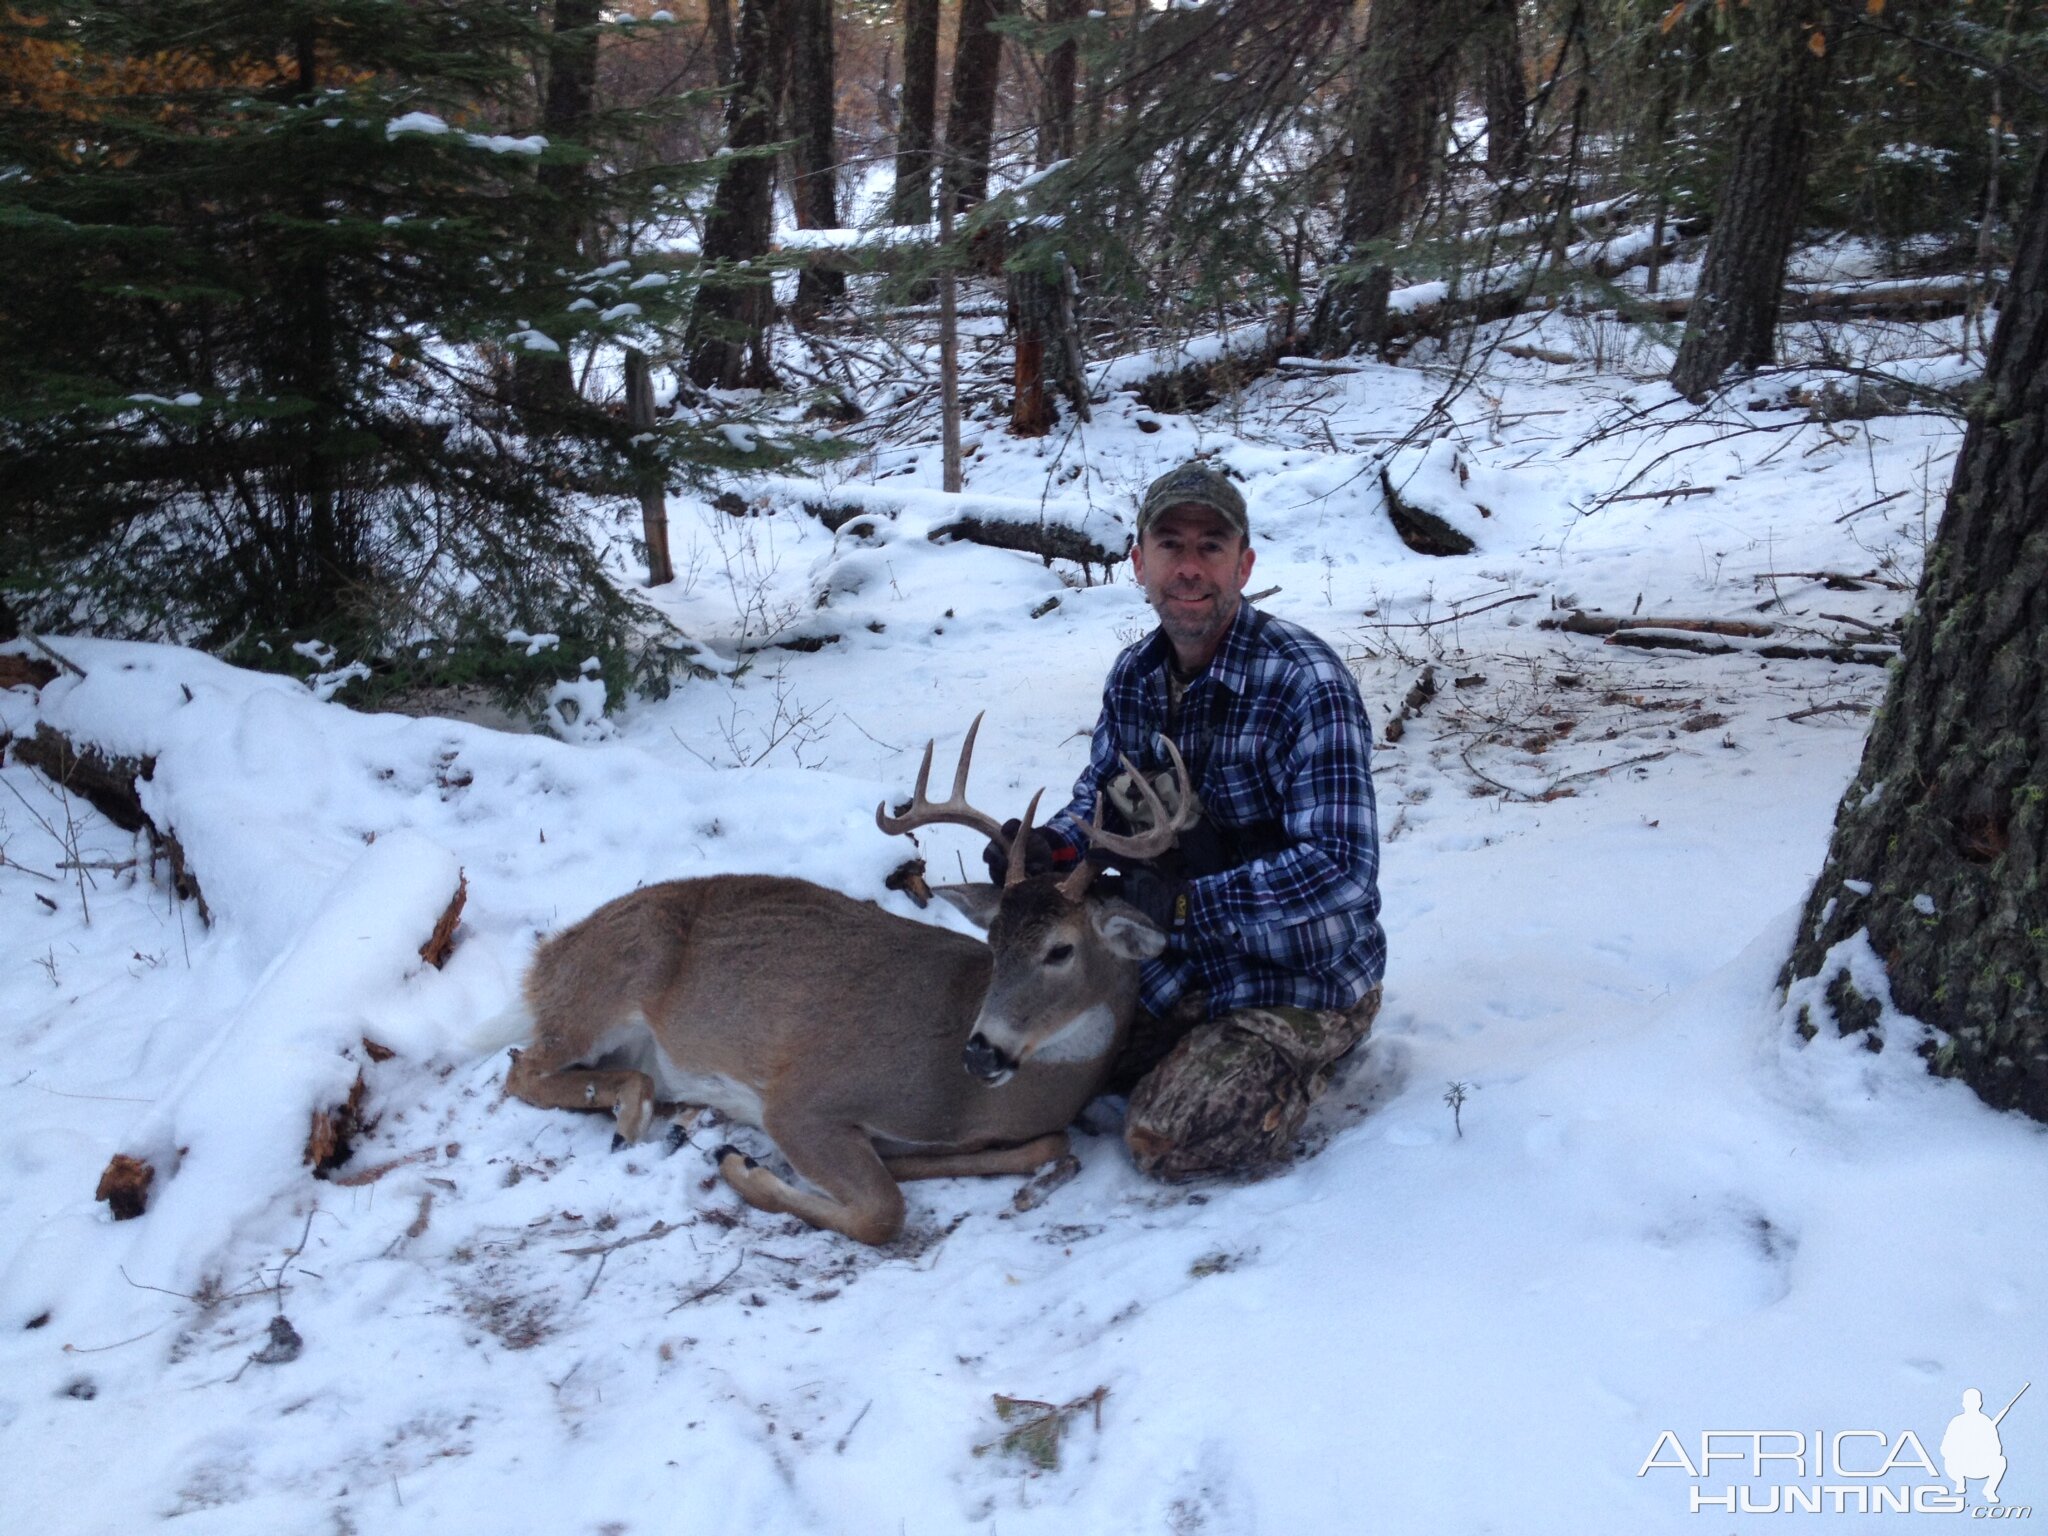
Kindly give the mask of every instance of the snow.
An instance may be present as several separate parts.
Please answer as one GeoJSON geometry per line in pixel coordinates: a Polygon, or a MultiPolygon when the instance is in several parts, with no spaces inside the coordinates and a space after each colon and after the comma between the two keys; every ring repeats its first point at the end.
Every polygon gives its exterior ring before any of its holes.
{"type": "MultiPolygon", "coordinates": [[[[1628,650],[1538,626],[1556,612],[1753,618],[1808,639],[1899,617],[1954,457],[1957,427],[1931,415],[1812,423],[1771,389],[1702,419],[1649,379],[1669,352],[1560,312],[1514,322],[1507,339],[1583,358],[1567,375],[1495,350],[1480,389],[1448,397],[1428,342],[1403,366],[1271,375],[1204,415],[1161,415],[1112,390],[1160,357],[1105,362],[1094,423],[1028,442],[971,419],[964,496],[944,496],[929,436],[882,442],[812,475],[737,480],[746,516],[672,496],[676,583],[644,592],[699,642],[708,677],[626,707],[568,653],[540,735],[340,708],[306,685],[170,647],[49,636],[85,674],[0,693],[0,730],[50,726],[154,762],[142,800],[183,845],[215,921],[172,899],[134,839],[19,764],[0,767],[0,1169],[0,1412],[11,1528],[85,1536],[169,1519],[207,1533],[460,1532],[1725,1531],[1724,1490],[1929,1485],[1908,1452],[1883,1479],[1688,1468],[1706,1431],[1886,1436],[1863,1467],[1939,1438],[1971,1386],[1993,1411],[2035,1376],[2048,1343],[2048,1131],[1928,1074],[1866,942],[1835,953],[1881,1016],[1870,1036],[1837,1034],[1818,983],[1775,986],[1867,723],[1883,685],[1879,667],[1628,650]],[[1149,478],[1198,451],[1239,476],[1252,511],[1262,605],[1324,633],[1355,668],[1380,728],[1429,665],[1439,691],[1376,756],[1391,963],[1384,1013],[1311,1122],[1310,1155],[1270,1179],[1168,1189],[1136,1176],[1103,1103],[1076,1137],[1081,1175],[1022,1213],[1013,1179],[913,1183],[907,1236],[878,1252],[748,1209],[706,1175],[721,1139],[772,1158],[766,1139],[729,1126],[612,1153],[608,1120],[533,1109],[500,1094],[530,945],[637,884],[737,870],[795,874],[931,923],[883,882],[910,849],[874,829],[875,803],[904,797],[928,736],[943,766],[986,708],[970,798],[1001,816],[1078,771],[1109,658],[1150,623],[1131,581],[929,534],[956,516],[1051,522],[1119,542],[1149,478]],[[376,1123],[333,1182],[303,1167],[308,1119],[362,1071],[376,1123]],[[1469,557],[1417,556],[1386,522],[1380,467],[1479,539],[1469,557]],[[994,1395],[1077,1403],[1052,1469],[1004,1451],[994,1395]],[[117,1151],[157,1166],[150,1210],[117,1224],[92,1191],[117,1151]],[[460,879],[469,895],[445,970],[418,953],[460,879]],[[296,1359],[258,1358],[281,1314],[305,1343],[296,1359]],[[1825,588],[1824,571],[1875,574],[1858,592],[1825,588]],[[804,504],[858,512],[832,532],[804,504]]],[[[2034,1391],[2003,1422],[2008,1507],[2048,1502],[2048,1410],[2034,1391]]],[[[920,848],[936,874],[975,867],[977,839],[935,828],[920,848]]],[[[1188,360],[1265,342],[1250,328],[1168,353],[1188,360]]],[[[1784,1527],[1869,1527],[1834,1514],[1784,1527]]]]}
{"type": "Polygon", "coordinates": [[[448,133],[450,128],[446,121],[434,114],[423,111],[413,111],[389,120],[386,124],[386,137],[393,139],[406,134],[417,134],[436,136],[448,133]]]}

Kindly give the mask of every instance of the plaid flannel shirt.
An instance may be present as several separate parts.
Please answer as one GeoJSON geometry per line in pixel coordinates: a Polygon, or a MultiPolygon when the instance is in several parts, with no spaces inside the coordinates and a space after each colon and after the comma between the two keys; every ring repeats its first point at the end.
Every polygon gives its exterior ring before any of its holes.
{"type": "Polygon", "coordinates": [[[1075,785],[1073,801],[1045,826],[1055,849],[1070,859],[1086,843],[1080,832],[1093,812],[1099,788],[1120,773],[1119,751],[1148,775],[1171,767],[1157,738],[1171,735],[1187,762],[1206,815],[1227,829],[1278,823],[1291,846],[1189,883],[1188,921],[1164,955],[1144,965],[1140,1003],[1157,1016],[1193,986],[1206,991],[1211,1017],[1248,1005],[1349,1009],[1383,976],[1386,944],[1379,920],[1376,808],[1370,773],[1371,732],[1356,681],[1332,649],[1313,633],[1243,604],[1206,670],[1187,684],[1178,708],[1169,714],[1169,643],[1161,630],[1125,649],[1111,669],[1086,771],[1075,785]]]}

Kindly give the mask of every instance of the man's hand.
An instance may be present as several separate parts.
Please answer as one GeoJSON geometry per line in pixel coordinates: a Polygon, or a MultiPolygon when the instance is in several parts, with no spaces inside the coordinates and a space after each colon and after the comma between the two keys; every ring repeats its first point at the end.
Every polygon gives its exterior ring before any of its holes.
{"type": "MultiPolygon", "coordinates": [[[[984,850],[983,857],[991,881],[998,885],[1003,884],[1009,872],[1011,852],[1020,826],[1019,818],[1012,818],[1004,823],[1000,837],[991,839],[984,850]]],[[[1024,839],[1025,873],[1029,876],[1050,872],[1054,866],[1053,846],[1042,829],[1032,828],[1024,839]]]]}
{"type": "Polygon", "coordinates": [[[1170,937],[1184,932],[1187,926],[1187,882],[1165,877],[1142,863],[1122,872],[1121,879],[1121,898],[1155,923],[1170,937]]]}

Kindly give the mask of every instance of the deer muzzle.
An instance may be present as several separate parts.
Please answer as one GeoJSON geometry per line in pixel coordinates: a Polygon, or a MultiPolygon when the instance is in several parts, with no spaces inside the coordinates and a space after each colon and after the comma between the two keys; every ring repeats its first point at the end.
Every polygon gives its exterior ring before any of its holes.
{"type": "Polygon", "coordinates": [[[985,1035],[977,1032],[970,1037],[963,1051],[963,1065],[969,1074],[994,1087],[1008,1080],[1018,1065],[1017,1061],[987,1039],[985,1035]]]}

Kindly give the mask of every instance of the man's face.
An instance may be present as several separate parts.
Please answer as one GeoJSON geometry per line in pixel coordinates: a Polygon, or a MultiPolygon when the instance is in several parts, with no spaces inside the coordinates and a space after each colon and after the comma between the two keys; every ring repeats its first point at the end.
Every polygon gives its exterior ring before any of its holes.
{"type": "Polygon", "coordinates": [[[1189,505],[1165,510],[1146,530],[1132,554],[1134,571],[1166,634],[1184,662],[1194,658],[1205,664],[1236,612],[1255,559],[1248,540],[1211,508],[1189,505]]]}

